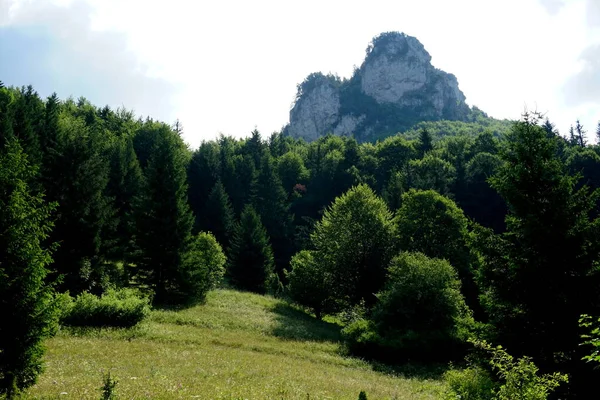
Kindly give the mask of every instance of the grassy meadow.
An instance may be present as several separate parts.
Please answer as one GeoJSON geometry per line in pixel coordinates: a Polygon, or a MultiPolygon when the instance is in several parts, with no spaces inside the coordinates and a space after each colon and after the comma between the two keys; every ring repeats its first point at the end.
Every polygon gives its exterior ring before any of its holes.
{"type": "Polygon", "coordinates": [[[47,343],[46,367],[37,384],[26,393],[25,399],[100,399],[103,375],[108,371],[118,380],[116,390],[119,399],[355,399],[363,389],[370,399],[432,399],[441,397],[443,383],[438,379],[412,378],[378,372],[367,362],[342,356],[339,341],[339,325],[318,320],[284,302],[269,297],[229,290],[218,290],[210,293],[205,304],[178,311],[154,310],[147,321],[133,329],[107,329],[93,330],[63,329],[47,343]]]}

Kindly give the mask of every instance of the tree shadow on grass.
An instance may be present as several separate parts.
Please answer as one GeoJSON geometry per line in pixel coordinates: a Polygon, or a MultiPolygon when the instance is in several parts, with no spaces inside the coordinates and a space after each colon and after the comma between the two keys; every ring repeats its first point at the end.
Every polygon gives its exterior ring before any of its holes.
{"type": "Polygon", "coordinates": [[[342,327],[336,324],[320,320],[289,304],[285,303],[278,303],[270,309],[276,316],[276,325],[271,333],[277,337],[289,340],[328,342],[338,342],[342,339],[340,331],[342,327]]]}

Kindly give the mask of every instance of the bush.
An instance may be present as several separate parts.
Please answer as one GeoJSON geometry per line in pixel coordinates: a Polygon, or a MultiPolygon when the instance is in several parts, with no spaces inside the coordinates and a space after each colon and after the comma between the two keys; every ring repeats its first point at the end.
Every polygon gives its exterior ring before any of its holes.
{"type": "Polygon", "coordinates": [[[187,255],[185,264],[182,274],[182,292],[183,301],[192,302],[203,301],[208,291],[217,287],[222,281],[225,271],[224,267],[226,262],[226,258],[220,245],[212,233],[201,232],[195,238],[187,255]]]}
{"type": "Polygon", "coordinates": [[[317,319],[321,319],[324,312],[328,311],[327,305],[329,297],[329,290],[324,278],[324,271],[317,265],[313,251],[304,250],[294,255],[290,262],[291,271],[285,273],[289,282],[288,288],[288,292],[292,300],[313,310],[317,319]]]}
{"type": "Polygon", "coordinates": [[[100,297],[94,295],[86,292],[79,295],[74,299],[72,297],[68,302],[64,297],[61,301],[63,308],[61,319],[61,323],[65,325],[74,326],[105,327],[107,326],[118,327],[130,327],[134,326],[140,322],[148,315],[150,310],[148,298],[138,297],[138,292],[132,289],[121,289],[117,290],[111,289],[100,297]]]}
{"type": "Polygon", "coordinates": [[[529,357],[523,357],[516,360],[500,346],[494,347],[484,341],[473,340],[472,342],[478,350],[483,351],[487,357],[484,362],[495,372],[497,382],[493,382],[489,373],[480,367],[472,366],[462,371],[452,370],[447,372],[444,377],[449,386],[447,394],[447,399],[476,400],[544,400],[562,384],[568,382],[567,375],[557,373],[540,375],[538,367],[533,363],[529,357]]]}
{"type": "Polygon", "coordinates": [[[482,368],[476,367],[470,367],[463,370],[451,369],[444,374],[444,379],[448,385],[447,400],[454,400],[459,399],[462,400],[489,400],[493,398],[496,386],[488,372],[482,368]]]}
{"type": "Polygon", "coordinates": [[[369,320],[358,320],[346,327],[343,333],[350,351],[360,355],[398,361],[397,359],[440,360],[455,356],[464,349],[461,344],[474,324],[469,310],[460,292],[460,283],[452,266],[445,260],[431,259],[420,253],[404,253],[392,260],[389,270],[389,277],[385,289],[377,295],[379,302],[375,305],[369,320]]]}

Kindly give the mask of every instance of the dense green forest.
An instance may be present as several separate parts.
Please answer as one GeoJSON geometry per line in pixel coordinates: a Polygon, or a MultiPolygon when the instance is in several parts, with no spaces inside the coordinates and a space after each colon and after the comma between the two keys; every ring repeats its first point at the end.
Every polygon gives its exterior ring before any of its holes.
{"type": "MultiPolygon", "coordinates": [[[[472,122],[429,122],[375,143],[360,143],[349,137],[327,136],[309,144],[277,133],[264,137],[256,130],[245,140],[222,136],[192,149],[183,142],[180,123],[173,126],[148,118],[142,120],[127,110],[96,107],[83,98],[60,100],[55,94],[43,100],[31,87],[17,88],[0,86],[0,380],[0,392],[10,397],[33,384],[42,368],[43,340],[53,335],[64,316],[65,293],[77,299],[101,296],[118,300],[136,293],[151,297],[154,306],[183,306],[203,301],[208,291],[220,285],[282,297],[307,308],[318,318],[335,315],[344,321],[343,337],[350,354],[389,364],[459,362],[470,353],[469,382],[489,380],[488,393],[475,398],[543,398],[554,389],[564,398],[587,398],[598,376],[592,362],[594,340],[595,316],[600,316],[600,149],[578,122],[564,138],[549,121],[531,113],[512,123],[486,122],[484,116],[472,122]],[[502,373],[509,363],[525,382],[541,388],[536,397],[510,395],[515,372],[502,373]],[[511,364],[487,343],[501,345],[514,357],[530,356],[536,370],[525,358],[511,364]],[[552,378],[536,375],[538,367],[541,373],[560,373],[552,378]]],[[[71,321],[86,319],[79,314],[70,314],[71,321]]]]}

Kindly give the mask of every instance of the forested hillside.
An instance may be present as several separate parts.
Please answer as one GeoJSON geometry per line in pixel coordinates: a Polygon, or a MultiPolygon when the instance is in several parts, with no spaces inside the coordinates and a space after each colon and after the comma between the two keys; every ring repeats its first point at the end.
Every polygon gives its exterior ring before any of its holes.
{"type": "Polygon", "coordinates": [[[478,361],[462,372],[480,383],[483,398],[544,398],[555,389],[564,397],[584,399],[599,375],[582,357],[593,353],[593,347],[580,345],[595,326],[594,320],[580,327],[581,315],[600,316],[600,200],[600,148],[578,123],[564,139],[549,122],[534,114],[524,115],[518,122],[487,126],[472,122],[429,122],[375,143],[361,143],[349,137],[327,136],[309,143],[276,133],[264,137],[256,130],[244,139],[223,136],[190,149],[181,138],[181,125],[138,118],[128,110],[96,107],[83,98],[62,100],[55,95],[42,100],[32,87],[0,87],[0,369],[0,392],[10,397],[33,384],[41,370],[44,339],[54,335],[57,325],[86,319],[79,299],[104,295],[118,302],[135,292],[152,299],[153,306],[193,305],[203,301],[208,291],[225,283],[237,289],[278,296],[305,307],[318,318],[335,317],[345,325],[341,333],[348,353],[387,364],[459,362],[472,351],[478,361]],[[496,351],[486,344],[502,345],[513,357],[530,356],[541,372],[526,359],[515,360],[504,374],[496,351]],[[540,397],[514,397],[528,384],[540,397]],[[66,318],[65,304],[75,303],[66,318]]]}

